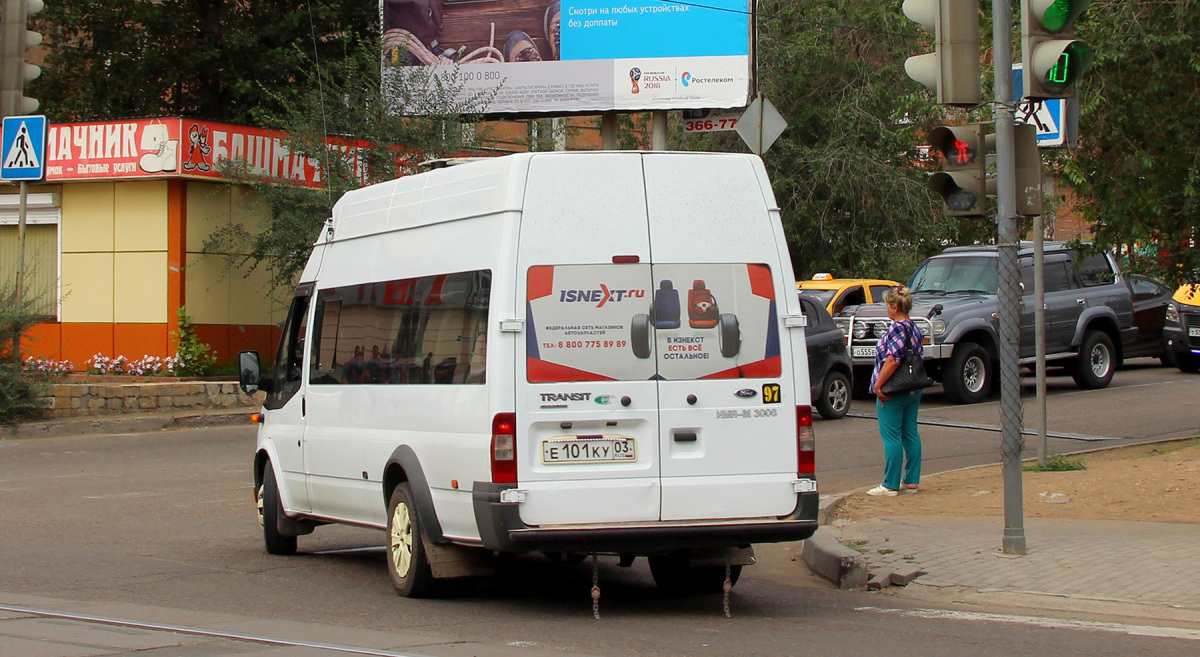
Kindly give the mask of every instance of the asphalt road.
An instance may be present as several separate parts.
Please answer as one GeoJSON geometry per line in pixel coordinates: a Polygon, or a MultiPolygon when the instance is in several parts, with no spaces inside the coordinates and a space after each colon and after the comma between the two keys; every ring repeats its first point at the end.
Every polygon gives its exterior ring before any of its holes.
{"type": "MultiPolygon", "coordinates": [[[[252,500],[250,466],[255,440],[252,426],[126,435],[0,440],[0,592],[104,603],[131,603],[162,619],[176,609],[344,627],[327,633],[330,641],[353,645],[356,629],[408,633],[414,653],[511,655],[547,651],[594,655],[706,655],[881,654],[897,650],[921,656],[1196,654],[1197,640],[1134,635],[1120,631],[1042,627],[970,617],[921,614],[886,596],[835,591],[798,564],[798,545],[761,546],[758,565],[747,569],[732,598],[732,619],[723,618],[720,596],[668,596],[657,590],[642,559],[629,569],[617,568],[615,557],[600,559],[601,621],[592,619],[590,566],[560,566],[536,555],[520,558],[473,589],[450,599],[410,600],[396,597],[386,574],[381,532],[329,526],[300,539],[301,555],[272,558],[263,552],[252,500]]],[[[1119,372],[1112,388],[1081,393],[1066,379],[1051,385],[1051,430],[1113,436],[1115,441],[1132,442],[1185,434],[1200,427],[1200,378],[1161,368],[1135,368],[1119,372]]],[[[826,492],[876,484],[883,459],[872,419],[817,423],[819,478],[826,492]]],[[[928,472],[998,460],[999,433],[923,426],[928,472]]],[[[983,424],[998,423],[997,403],[959,408],[942,404],[935,389],[922,415],[983,424]]],[[[1105,444],[1055,440],[1051,446],[1066,451],[1105,444]]]]}

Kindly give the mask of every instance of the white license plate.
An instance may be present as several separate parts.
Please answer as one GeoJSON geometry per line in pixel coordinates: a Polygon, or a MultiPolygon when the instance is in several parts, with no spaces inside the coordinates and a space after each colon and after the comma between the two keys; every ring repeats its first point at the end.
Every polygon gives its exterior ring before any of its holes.
{"type": "Polygon", "coordinates": [[[636,452],[635,441],[631,438],[608,436],[582,436],[578,437],[549,439],[542,442],[542,463],[547,464],[611,462],[621,462],[636,461],[636,452]]]}
{"type": "Polygon", "coordinates": [[[1188,335],[1191,337],[1200,337],[1200,327],[1192,327],[1188,329],[1188,335]]]}
{"type": "Polygon", "coordinates": [[[876,354],[876,348],[873,346],[865,346],[861,347],[852,347],[852,357],[857,358],[874,358],[876,354]]]}

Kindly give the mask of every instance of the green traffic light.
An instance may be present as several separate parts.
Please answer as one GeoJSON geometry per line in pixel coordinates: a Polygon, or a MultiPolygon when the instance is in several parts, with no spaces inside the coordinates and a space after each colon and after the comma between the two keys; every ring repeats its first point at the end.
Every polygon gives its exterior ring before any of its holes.
{"type": "Polygon", "coordinates": [[[1060,56],[1057,62],[1049,71],[1047,75],[1047,82],[1061,84],[1065,84],[1069,82],[1071,78],[1071,73],[1070,66],[1071,64],[1069,52],[1064,51],[1060,56]]]}
{"type": "Polygon", "coordinates": [[[1045,28],[1051,32],[1057,32],[1063,29],[1069,25],[1072,18],[1071,14],[1072,0],[1056,0],[1044,13],[1042,22],[1045,28]]]}

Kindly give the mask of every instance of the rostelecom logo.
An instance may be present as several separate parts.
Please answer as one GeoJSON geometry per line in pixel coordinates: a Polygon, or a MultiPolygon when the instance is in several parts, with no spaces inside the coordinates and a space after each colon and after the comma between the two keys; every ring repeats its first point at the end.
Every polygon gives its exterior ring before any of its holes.
{"type": "Polygon", "coordinates": [[[680,79],[682,83],[685,87],[689,86],[691,81],[691,76],[690,72],[685,72],[681,75],[680,79]]]}
{"type": "Polygon", "coordinates": [[[638,83],[640,81],[642,72],[640,68],[635,67],[630,70],[630,75],[632,87],[632,94],[638,94],[640,90],[638,83]]]}

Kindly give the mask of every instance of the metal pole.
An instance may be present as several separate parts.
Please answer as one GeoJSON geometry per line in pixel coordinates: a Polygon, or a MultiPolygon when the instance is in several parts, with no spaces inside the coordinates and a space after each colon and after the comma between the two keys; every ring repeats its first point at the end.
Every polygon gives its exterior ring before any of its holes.
{"type": "Polygon", "coordinates": [[[614,110],[602,113],[601,134],[602,150],[617,150],[618,146],[617,135],[617,114],[614,110]]]}
{"type": "Polygon", "coordinates": [[[1039,464],[1044,466],[1048,455],[1046,381],[1047,371],[1046,354],[1044,258],[1044,217],[1040,214],[1034,216],[1033,232],[1034,248],[1034,290],[1036,346],[1036,395],[1039,410],[1037,427],[1039,444],[1038,459],[1039,464]]]}
{"type": "Polygon", "coordinates": [[[758,106],[757,125],[755,133],[756,138],[755,143],[754,153],[761,157],[763,153],[763,134],[765,106],[765,102],[762,92],[757,93],[758,106]]]}
{"type": "Polygon", "coordinates": [[[667,150],[667,122],[668,116],[666,110],[657,110],[652,112],[651,149],[657,151],[663,151],[667,150]]]}
{"type": "MultiPolygon", "coordinates": [[[[22,313],[24,281],[24,264],[27,210],[27,182],[21,180],[19,190],[18,239],[17,263],[15,279],[14,306],[17,313],[22,313]]],[[[16,331],[13,336],[13,342],[12,349],[14,362],[17,367],[21,366],[20,333],[16,331]]]]}
{"type": "Polygon", "coordinates": [[[1018,259],[1019,237],[1017,233],[1014,117],[1012,105],[1012,10],[1010,0],[993,0],[993,28],[996,122],[998,226],[999,283],[1000,357],[1002,460],[1004,487],[1004,518],[1003,553],[1023,555],[1026,551],[1023,515],[1023,499],[1021,459],[1023,449],[1021,427],[1022,418],[1019,380],[1020,300],[1018,259]]]}

